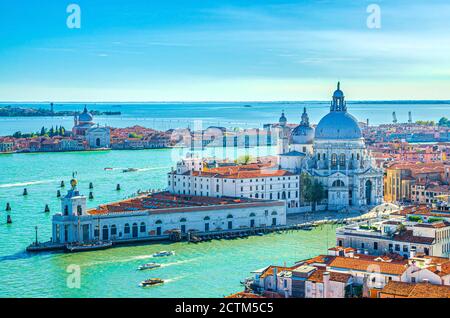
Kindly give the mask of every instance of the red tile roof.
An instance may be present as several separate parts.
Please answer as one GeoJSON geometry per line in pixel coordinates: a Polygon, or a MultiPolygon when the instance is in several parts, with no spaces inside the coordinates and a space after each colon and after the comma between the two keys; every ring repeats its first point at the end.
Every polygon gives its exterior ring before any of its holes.
{"type": "Polygon", "coordinates": [[[442,285],[436,285],[428,283],[422,283],[414,284],[402,282],[394,281],[389,281],[379,294],[381,294],[411,298],[450,298],[450,286],[442,285]]]}
{"type": "Polygon", "coordinates": [[[338,256],[328,265],[332,268],[334,267],[336,268],[347,269],[361,271],[365,272],[372,269],[375,271],[379,268],[379,270],[381,273],[393,275],[400,275],[406,270],[407,266],[407,261],[400,262],[396,261],[387,262],[377,261],[365,258],[356,258],[342,257],[338,256]]]}

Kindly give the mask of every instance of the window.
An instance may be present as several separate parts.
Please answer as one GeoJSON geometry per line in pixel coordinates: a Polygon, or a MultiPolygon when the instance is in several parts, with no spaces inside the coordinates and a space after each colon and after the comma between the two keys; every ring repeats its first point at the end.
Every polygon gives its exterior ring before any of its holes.
{"type": "Polygon", "coordinates": [[[64,210],[64,215],[68,215],[68,207],[69,206],[65,205],[64,210]]]}
{"type": "Polygon", "coordinates": [[[345,187],[345,185],[343,181],[341,180],[335,180],[332,185],[332,187],[345,187]]]}
{"type": "Polygon", "coordinates": [[[337,156],[336,154],[332,154],[331,159],[331,165],[332,167],[336,167],[337,165],[337,156]]]}
{"type": "Polygon", "coordinates": [[[141,233],[146,232],[146,224],[143,222],[141,222],[140,227],[140,231],[141,233]]]}
{"type": "Polygon", "coordinates": [[[112,225],[111,228],[110,232],[111,230],[111,235],[114,236],[112,235],[117,235],[117,229],[116,225],[112,225]]]}
{"type": "Polygon", "coordinates": [[[378,242],[374,242],[373,244],[373,248],[374,250],[378,250],[378,242]]]}
{"type": "Polygon", "coordinates": [[[130,226],[127,222],[124,227],[124,232],[125,234],[129,234],[130,232],[130,226]]]}
{"type": "Polygon", "coordinates": [[[77,208],[77,215],[80,216],[82,215],[82,209],[81,205],[78,205],[77,208]]]}
{"type": "Polygon", "coordinates": [[[395,244],[395,251],[400,251],[400,245],[399,244],[395,244]]]}
{"type": "Polygon", "coordinates": [[[342,168],[343,166],[344,168],[345,164],[346,159],[345,154],[340,154],[339,159],[339,164],[342,168]]]}

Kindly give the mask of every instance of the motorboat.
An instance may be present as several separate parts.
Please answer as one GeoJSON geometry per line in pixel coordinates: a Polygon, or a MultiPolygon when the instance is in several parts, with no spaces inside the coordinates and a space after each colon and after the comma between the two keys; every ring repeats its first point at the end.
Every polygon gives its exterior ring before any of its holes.
{"type": "Polygon", "coordinates": [[[141,282],[140,285],[142,287],[147,287],[164,283],[164,280],[157,278],[151,278],[153,279],[148,279],[141,282]]]}
{"type": "Polygon", "coordinates": [[[144,270],[156,268],[161,267],[161,264],[150,262],[152,263],[147,263],[139,266],[138,269],[139,270],[144,270]]]}
{"type": "Polygon", "coordinates": [[[176,253],[173,251],[162,251],[155,253],[151,256],[156,257],[161,257],[174,255],[176,253]]]}
{"type": "Polygon", "coordinates": [[[64,249],[68,252],[81,252],[86,251],[101,250],[109,248],[113,245],[111,241],[98,241],[100,242],[85,243],[67,244],[64,249]]]}
{"type": "Polygon", "coordinates": [[[123,173],[130,172],[135,172],[139,170],[140,169],[134,168],[126,168],[128,169],[123,169],[122,171],[123,173]]]}

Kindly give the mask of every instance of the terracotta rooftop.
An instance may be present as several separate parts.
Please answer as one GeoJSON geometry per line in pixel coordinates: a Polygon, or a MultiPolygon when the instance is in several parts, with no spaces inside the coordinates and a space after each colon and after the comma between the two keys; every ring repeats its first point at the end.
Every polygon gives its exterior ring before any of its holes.
{"type": "Polygon", "coordinates": [[[208,210],[223,209],[225,206],[229,208],[241,208],[244,206],[259,206],[273,203],[274,205],[283,204],[282,202],[257,199],[224,197],[218,198],[187,195],[175,195],[168,192],[160,192],[138,197],[117,202],[101,205],[94,209],[88,210],[88,213],[93,215],[117,213],[125,213],[150,211],[154,213],[186,212],[202,210],[208,210]]]}
{"type": "Polygon", "coordinates": [[[450,286],[442,285],[436,285],[428,283],[420,283],[414,284],[402,282],[394,281],[389,281],[387,285],[382,289],[381,294],[385,294],[390,295],[411,298],[450,298],[450,286]]]}
{"type": "Polygon", "coordinates": [[[261,295],[258,295],[251,293],[242,291],[225,297],[226,298],[267,298],[261,295]]]}
{"type": "Polygon", "coordinates": [[[331,267],[356,270],[365,272],[372,267],[375,270],[379,270],[381,273],[393,275],[400,275],[406,270],[407,266],[407,262],[385,262],[372,260],[364,258],[356,258],[342,257],[338,256],[328,265],[331,267]]]}
{"type": "MultiPolygon", "coordinates": [[[[350,274],[331,272],[329,272],[330,276],[330,281],[340,282],[343,283],[347,283],[352,276],[350,274]]],[[[314,273],[309,276],[307,280],[310,281],[317,283],[322,283],[324,274],[327,271],[318,269],[314,273]]]]}
{"type": "Polygon", "coordinates": [[[393,236],[393,240],[403,242],[415,243],[422,244],[432,244],[436,238],[432,237],[418,236],[414,236],[412,230],[406,230],[401,233],[396,234],[393,236]]]}

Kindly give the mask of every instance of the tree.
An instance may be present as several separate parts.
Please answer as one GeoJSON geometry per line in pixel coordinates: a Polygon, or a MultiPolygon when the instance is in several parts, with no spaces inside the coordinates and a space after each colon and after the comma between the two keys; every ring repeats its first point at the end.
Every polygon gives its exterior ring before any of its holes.
{"type": "Polygon", "coordinates": [[[21,138],[22,137],[22,133],[19,131],[18,131],[14,133],[13,136],[15,138],[21,138]]]}
{"type": "Polygon", "coordinates": [[[450,127],[450,120],[448,118],[444,117],[443,117],[439,120],[438,125],[441,126],[445,126],[450,127]]]}
{"type": "Polygon", "coordinates": [[[42,136],[46,134],[46,130],[45,127],[42,127],[40,132],[40,136],[42,136]]]}
{"type": "Polygon", "coordinates": [[[253,157],[247,154],[242,156],[241,156],[237,158],[236,163],[240,164],[244,164],[245,165],[250,163],[253,159],[253,157]]]}
{"type": "Polygon", "coordinates": [[[313,211],[315,211],[317,203],[320,203],[325,197],[325,191],[323,186],[318,180],[314,179],[309,175],[303,172],[300,178],[300,187],[301,197],[304,202],[311,203],[313,211]]]}

